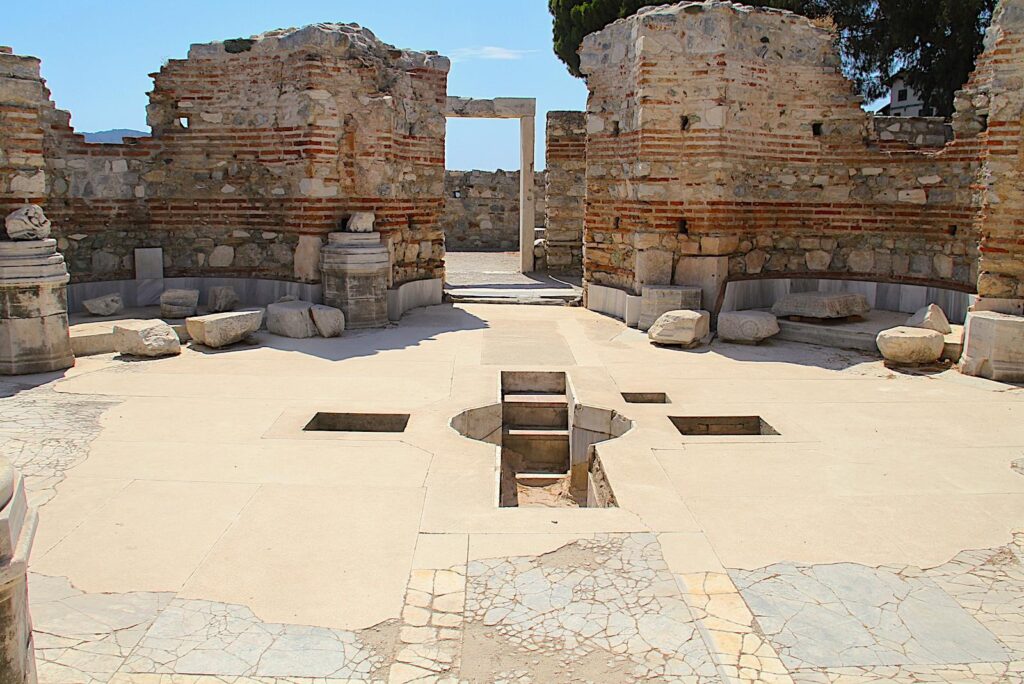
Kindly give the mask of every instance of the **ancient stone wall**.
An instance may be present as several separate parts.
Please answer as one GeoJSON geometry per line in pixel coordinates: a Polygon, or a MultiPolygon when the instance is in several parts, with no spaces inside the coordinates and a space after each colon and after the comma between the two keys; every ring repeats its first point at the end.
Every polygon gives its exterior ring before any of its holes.
{"type": "MultiPolygon", "coordinates": [[[[705,306],[713,308],[727,280],[787,277],[818,277],[919,284],[974,292],[978,285],[979,214],[973,187],[983,173],[982,138],[959,129],[955,140],[938,149],[896,129],[885,142],[844,76],[830,33],[799,16],[777,10],[758,10],[712,0],[647,9],[584,39],[581,67],[588,79],[587,200],[584,263],[586,281],[639,292],[643,284],[715,284],[705,291],[705,306]]],[[[993,230],[988,248],[1019,248],[1020,230],[1008,221],[1001,234],[993,230]]]]}
{"type": "MultiPolygon", "coordinates": [[[[518,251],[520,247],[519,226],[519,209],[520,175],[518,171],[446,171],[444,211],[441,220],[447,251],[518,251]]],[[[535,175],[536,229],[544,229],[545,203],[545,173],[538,171],[535,175]]]]}
{"type": "Polygon", "coordinates": [[[586,116],[584,112],[562,111],[550,111],[547,116],[546,128],[547,194],[546,215],[547,265],[549,271],[577,275],[582,273],[582,255],[586,192],[586,116]]]}
{"type": "Polygon", "coordinates": [[[169,61],[155,77],[147,113],[153,136],[116,145],[91,145],[71,130],[68,113],[55,109],[39,75],[38,60],[0,54],[0,202],[44,201],[75,281],[132,279],[134,248],[163,247],[166,276],[254,277],[313,283],[319,281],[318,254],[326,234],[337,229],[355,211],[374,211],[392,257],[391,285],[443,274],[443,237],[439,221],[443,203],[445,106],[448,60],[435,54],[397,50],[355,25],[322,24],[273,32],[254,37],[193,46],[187,59],[169,61]]]}
{"type": "Polygon", "coordinates": [[[1024,117],[1024,0],[1000,0],[985,39],[985,48],[968,83],[956,99],[953,123],[957,139],[973,140],[979,146],[983,169],[978,178],[976,229],[980,242],[979,275],[976,288],[982,298],[981,307],[1019,315],[1024,298],[1024,146],[1022,121],[1024,117]]]}

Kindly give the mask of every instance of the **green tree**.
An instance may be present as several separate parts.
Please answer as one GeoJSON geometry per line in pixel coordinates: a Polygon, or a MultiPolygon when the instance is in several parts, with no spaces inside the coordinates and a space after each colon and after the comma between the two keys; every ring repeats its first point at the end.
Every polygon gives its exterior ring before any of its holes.
{"type": "MultiPolygon", "coordinates": [[[[964,84],[982,47],[984,32],[991,18],[995,0],[748,0],[743,4],[786,9],[814,18],[829,17],[836,26],[846,72],[866,97],[873,99],[884,95],[892,74],[903,72],[908,83],[938,115],[947,115],[952,112],[954,92],[964,84]]],[[[580,76],[578,50],[584,36],[618,19],[629,16],[644,6],[672,4],[677,0],[548,0],[553,20],[554,51],[574,75],[580,76]]]]}

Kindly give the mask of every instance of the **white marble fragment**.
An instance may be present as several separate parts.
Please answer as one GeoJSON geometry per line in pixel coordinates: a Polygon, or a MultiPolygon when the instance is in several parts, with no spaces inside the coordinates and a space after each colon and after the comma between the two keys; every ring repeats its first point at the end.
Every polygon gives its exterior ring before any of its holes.
{"type": "Polygon", "coordinates": [[[909,364],[932,363],[936,361],[941,357],[944,346],[944,339],[943,335],[933,330],[905,326],[901,326],[881,331],[876,338],[877,345],[884,358],[889,361],[900,364],[909,364]]]}
{"type": "Polygon", "coordinates": [[[718,322],[718,334],[723,340],[744,343],[758,343],[779,333],[780,331],[776,316],[770,313],[761,311],[738,311],[719,314],[718,322]]]}
{"type": "Polygon", "coordinates": [[[339,309],[323,305],[313,305],[310,310],[313,321],[319,333],[323,337],[328,338],[339,337],[344,332],[345,326],[345,320],[343,312],[339,309]]]}
{"type": "Polygon", "coordinates": [[[125,355],[147,357],[156,357],[180,354],[181,350],[179,338],[172,327],[162,321],[156,320],[149,321],[128,321],[115,325],[113,329],[114,343],[115,350],[119,353],[125,355]]]}
{"type": "Polygon", "coordinates": [[[652,343],[668,345],[681,345],[685,347],[697,346],[710,332],[710,314],[706,311],[679,310],[667,312],[661,315],[649,329],[648,336],[652,343]]]}
{"type": "Polygon", "coordinates": [[[36,240],[48,238],[51,232],[51,223],[40,206],[28,204],[10,213],[5,219],[5,226],[8,236],[13,240],[36,240]]]}
{"type": "Polygon", "coordinates": [[[186,324],[189,334],[195,342],[213,348],[219,348],[242,341],[261,328],[264,313],[262,309],[245,311],[231,312],[224,312],[188,318],[186,324]]]}
{"type": "Polygon", "coordinates": [[[922,308],[909,318],[905,324],[906,326],[933,330],[943,335],[951,333],[952,329],[946,316],[942,309],[937,304],[931,304],[922,308]]]}
{"type": "Polygon", "coordinates": [[[291,338],[303,339],[317,336],[318,332],[311,315],[312,303],[300,301],[288,301],[272,304],[267,307],[267,328],[271,333],[291,338]]]}
{"type": "Polygon", "coordinates": [[[84,300],[82,303],[84,308],[91,314],[97,316],[111,316],[120,313],[124,308],[122,299],[120,294],[115,293],[110,295],[84,300]]]}

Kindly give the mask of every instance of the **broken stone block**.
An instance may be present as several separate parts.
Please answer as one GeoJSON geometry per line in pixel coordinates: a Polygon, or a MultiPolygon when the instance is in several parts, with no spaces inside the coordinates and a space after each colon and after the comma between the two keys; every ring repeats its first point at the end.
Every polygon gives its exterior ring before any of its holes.
{"type": "Polygon", "coordinates": [[[302,339],[316,336],[318,332],[311,315],[312,303],[300,301],[290,301],[272,304],[268,306],[266,311],[267,321],[267,328],[271,333],[291,338],[302,339]]]}
{"type": "Polygon", "coordinates": [[[321,305],[313,305],[310,311],[313,321],[321,337],[330,338],[341,336],[345,327],[345,320],[343,312],[339,309],[332,307],[321,305]]]}
{"type": "Polygon", "coordinates": [[[1003,382],[1024,382],[1024,317],[988,311],[976,311],[968,314],[965,329],[964,354],[960,362],[960,369],[962,373],[1003,382]]]}
{"type": "Polygon", "coordinates": [[[755,344],[778,334],[780,330],[776,316],[770,313],[761,311],[740,311],[720,314],[718,320],[718,334],[724,341],[755,344]]]}
{"type": "Polygon", "coordinates": [[[115,350],[119,353],[125,355],[145,357],[157,357],[181,354],[179,337],[171,326],[162,321],[156,320],[148,321],[126,321],[115,325],[113,329],[113,342],[115,350]]]}
{"type": "Polygon", "coordinates": [[[115,294],[89,299],[82,302],[84,308],[91,314],[97,316],[111,316],[120,313],[124,308],[122,299],[120,294],[115,294]]]}
{"type": "Polygon", "coordinates": [[[356,212],[350,216],[345,227],[347,232],[364,233],[373,232],[375,221],[375,212],[356,212]]]}
{"type": "Polygon", "coordinates": [[[255,310],[217,313],[202,316],[187,318],[186,323],[188,333],[195,342],[213,348],[219,348],[242,341],[261,328],[264,313],[262,309],[255,310]]]}
{"type": "Polygon", "coordinates": [[[642,291],[642,297],[639,329],[645,331],[649,329],[660,316],[669,311],[688,310],[700,310],[703,291],[699,287],[677,286],[645,286],[642,291]]]}
{"type": "Polygon", "coordinates": [[[164,292],[160,298],[161,318],[180,319],[195,316],[199,298],[199,290],[172,289],[164,292]]]}
{"type": "Polygon", "coordinates": [[[208,308],[211,313],[219,313],[232,311],[237,307],[240,302],[239,298],[233,287],[227,286],[216,286],[210,288],[208,292],[208,308]]]}
{"type": "Polygon", "coordinates": [[[8,236],[13,240],[39,240],[49,238],[51,231],[51,223],[40,206],[29,204],[10,213],[5,219],[5,226],[8,236]]]}
{"type": "Polygon", "coordinates": [[[702,341],[710,332],[710,315],[708,311],[678,310],[663,313],[649,329],[648,336],[651,342],[666,345],[680,345],[684,347],[692,347],[700,345],[702,341]]]}
{"type": "Polygon", "coordinates": [[[943,335],[951,333],[952,329],[947,318],[941,308],[935,304],[930,304],[916,312],[913,316],[908,319],[905,325],[909,327],[913,327],[933,330],[943,335]]]}
{"type": "Polygon", "coordinates": [[[865,296],[861,294],[849,293],[804,292],[787,294],[772,306],[772,313],[779,317],[794,316],[809,318],[826,319],[843,318],[856,315],[864,315],[870,311],[870,307],[865,296]]]}
{"type": "Polygon", "coordinates": [[[875,339],[879,350],[887,361],[899,364],[916,364],[933,363],[939,360],[942,355],[944,347],[944,339],[943,335],[933,330],[904,326],[881,331],[875,339]]]}

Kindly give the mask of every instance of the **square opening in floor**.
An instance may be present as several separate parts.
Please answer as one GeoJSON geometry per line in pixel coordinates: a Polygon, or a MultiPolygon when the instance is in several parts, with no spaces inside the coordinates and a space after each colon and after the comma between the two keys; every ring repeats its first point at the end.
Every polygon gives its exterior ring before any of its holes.
{"type": "Polygon", "coordinates": [[[317,412],[302,430],[306,431],[331,432],[397,433],[405,432],[410,417],[409,414],[338,413],[331,412],[317,412]]]}
{"type": "Polygon", "coordinates": [[[641,404],[665,404],[670,403],[667,393],[661,392],[622,392],[621,395],[626,403],[641,404]]]}
{"type": "Polygon", "coordinates": [[[777,431],[760,416],[731,416],[693,417],[669,416],[669,419],[681,434],[689,436],[717,436],[730,435],[735,436],[780,435],[777,431]]]}

